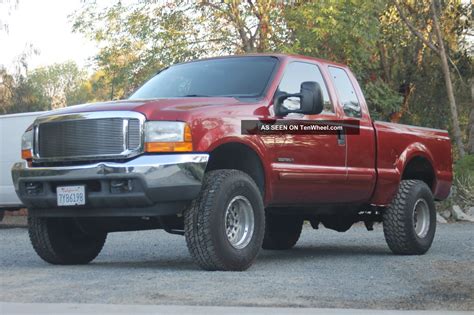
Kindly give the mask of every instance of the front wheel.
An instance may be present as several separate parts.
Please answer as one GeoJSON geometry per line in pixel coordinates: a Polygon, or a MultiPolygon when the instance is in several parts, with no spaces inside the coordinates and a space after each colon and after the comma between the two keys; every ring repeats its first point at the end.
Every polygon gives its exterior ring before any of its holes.
{"type": "Polygon", "coordinates": [[[44,260],[49,263],[63,265],[86,264],[93,260],[100,252],[105,242],[107,234],[105,233],[91,234],[84,232],[74,218],[48,218],[34,217],[28,216],[28,229],[30,240],[36,253],[44,260]]]}
{"type": "Polygon", "coordinates": [[[383,213],[383,226],[386,242],[393,253],[407,255],[420,255],[426,253],[430,248],[434,238],[436,227],[436,212],[432,194],[430,189],[423,181],[417,180],[403,180],[400,184],[398,192],[391,204],[383,213]]]}
{"type": "Polygon", "coordinates": [[[185,235],[187,246],[193,258],[200,267],[206,270],[240,271],[249,268],[256,258],[262,245],[265,227],[264,208],[261,193],[252,178],[245,173],[237,170],[215,170],[206,174],[200,194],[185,213],[185,235]]]}

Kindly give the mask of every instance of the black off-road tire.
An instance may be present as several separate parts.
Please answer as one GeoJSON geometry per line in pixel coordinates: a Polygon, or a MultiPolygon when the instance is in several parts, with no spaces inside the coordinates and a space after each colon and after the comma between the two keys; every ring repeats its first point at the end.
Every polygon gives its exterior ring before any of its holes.
{"type": "Polygon", "coordinates": [[[87,264],[97,257],[104,245],[107,234],[103,233],[91,235],[84,233],[76,222],[74,218],[50,218],[34,217],[28,216],[28,229],[30,240],[36,253],[45,261],[52,264],[65,265],[87,264]]]}
{"type": "Polygon", "coordinates": [[[252,178],[242,171],[224,169],[211,171],[205,174],[200,194],[186,211],[184,216],[185,236],[188,249],[196,263],[202,268],[206,270],[239,271],[245,270],[253,264],[262,246],[265,227],[264,207],[260,191],[252,178]],[[243,195],[251,204],[253,210],[254,230],[249,242],[245,247],[240,249],[233,247],[226,234],[225,215],[227,207],[233,198],[243,195]]]}
{"type": "Polygon", "coordinates": [[[434,238],[436,227],[436,212],[433,197],[430,189],[423,181],[417,180],[402,180],[400,184],[398,192],[389,207],[383,213],[383,228],[386,241],[389,247],[394,254],[409,255],[421,255],[427,252],[431,246],[434,238]],[[414,212],[416,203],[420,200],[424,200],[429,210],[429,225],[426,235],[420,237],[416,232],[414,224],[415,223],[414,212]]]}
{"type": "Polygon", "coordinates": [[[303,219],[297,216],[281,215],[267,214],[266,215],[264,240],[262,245],[263,249],[276,250],[285,250],[290,249],[298,242],[303,226],[303,219]]]}

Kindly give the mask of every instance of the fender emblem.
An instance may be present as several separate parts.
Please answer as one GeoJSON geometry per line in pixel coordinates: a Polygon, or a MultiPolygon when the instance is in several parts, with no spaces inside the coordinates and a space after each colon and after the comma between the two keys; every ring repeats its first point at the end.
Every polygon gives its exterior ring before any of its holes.
{"type": "Polygon", "coordinates": [[[293,163],[294,161],[294,159],[289,157],[281,157],[277,158],[277,161],[280,162],[293,163]]]}

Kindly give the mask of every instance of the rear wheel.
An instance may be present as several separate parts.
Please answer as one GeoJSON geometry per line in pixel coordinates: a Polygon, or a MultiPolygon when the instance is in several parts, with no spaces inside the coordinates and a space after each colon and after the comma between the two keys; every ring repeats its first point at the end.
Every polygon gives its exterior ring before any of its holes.
{"type": "Polygon", "coordinates": [[[297,216],[281,215],[266,214],[265,235],[262,248],[266,249],[277,250],[284,250],[292,248],[298,242],[302,229],[303,223],[303,219],[297,216]]]}
{"type": "Polygon", "coordinates": [[[30,239],[34,249],[39,256],[48,263],[64,265],[82,264],[86,264],[93,260],[100,252],[105,242],[107,233],[91,234],[85,233],[76,222],[74,218],[46,218],[34,217],[28,216],[28,230],[30,239]]]}
{"type": "Polygon", "coordinates": [[[263,203],[260,191],[250,176],[238,170],[215,170],[206,174],[200,194],[185,213],[185,235],[188,248],[193,258],[200,267],[207,270],[229,270],[238,271],[247,269],[254,262],[262,245],[265,221],[263,203]]]}
{"type": "Polygon", "coordinates": [[[383,213],[383,225],[385,238],[389,247],[394,254],[415,255],[420,255],[426,253],[431,246],[434,238],[436,227],[436,212],[432,194],[428,186],[423,181],[417,180],[403,180],[400,184],[398,192],[391,204],[383,213]]]}

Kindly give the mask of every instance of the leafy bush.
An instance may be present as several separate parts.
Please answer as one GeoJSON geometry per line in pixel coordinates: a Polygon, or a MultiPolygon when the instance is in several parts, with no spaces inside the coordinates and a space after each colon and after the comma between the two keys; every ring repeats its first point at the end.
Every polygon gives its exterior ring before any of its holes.
{"type": "Polygon", "coordinates": [[[454,168],[454,187],[453,196],[455,203],[459,205],[464,208],[474,206],[474,155],[468,155],[463,158],[457,161],[454,168]]]}
{"type": "Polygon", "coordinates": [[[463,176],[467,175],[472,177],[473,175],[474,177],[474,155],[468,155],[463,158],[458,160],[455,164],[454,168],[454,172],[456,176],[463,176]]]}
{"type": "Polygon", "coordinates": [[[400,108],[403,98],[398,92],[394,90],[386,83],[381,80],[377,80],[366,83],[363,87],[366,99],[372,118],[379,120],[388,120],[390,115],[391,114],[400,110],[400,108]]]}
{"type": "Polygon", "coordinates": [[[454,169],[454,177],[451,197],[441,203],[438,208],[441,211],[449,208],[453,205],[457,205],[464,209],[474,206],[474,155],[466,155],[463,159],[459,159],[455,164],[454,169]]]}

